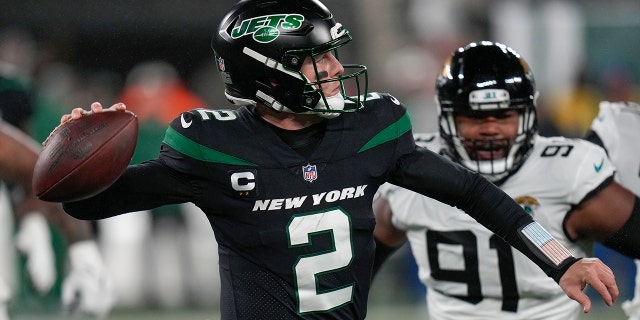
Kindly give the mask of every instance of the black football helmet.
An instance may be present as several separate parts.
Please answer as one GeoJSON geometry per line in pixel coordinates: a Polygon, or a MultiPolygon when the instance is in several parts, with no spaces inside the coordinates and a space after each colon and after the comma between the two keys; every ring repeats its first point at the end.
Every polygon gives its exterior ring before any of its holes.
{"type": "Polygon", "coordinates": [[[297,113],[315,113],[327,117],[334,117],[343,112],[352,112],[362,108],[367,91],[368,81],[366,66],[342,64],[345,71],[340,77],[324,79],[319,75],[313,58],[317,81],[312,82],[303,75],[300,69],[307,56],[313,57],[330,51],[338,58],[337,49],[352,40],[347,29],[335,21],[331,12],[318,0],[242,0],[224,17],[212,39],[212,47],[216,57],[219,71],[225,86],[225,93],[228,100],[237,105],[251,105],[259,102],[277,111],[297,113]],[[326,97],[320,84],[339,80],[341,87],[341,94],[331,97],[326,97]],[[352,98],[347,95],[346,88],[357,90],[352,98]],[[353,108],[345,108],[345,100],[353,101],[353,108]],[[344,84],[349,79],[349,85],[344,84]]]}
{"type": "Polygon", "coordinates": [[[538,131],[537,127],[536,106],[537,93],[533,75],[524,59],[516,52],[502,43],[486,42],[471,43],[455,51],[446,62],[436,81],[436,101],[438,105],[440,133],[445,145],[445,153],[455,161],[472,170],[480,173],[492,182],[500,182],[520,167],[529,154],[538,131]],[[470,140],[460,136],[456,126],[455,117],[458,113],[471,115],[486,112],[496,113],[502,110],[517,110],[519,114],[518,132],[516,136],[503,139],[481,140],[470,140]],[[506,155],[503,159],[477,160],[476,151],[483,148],[505,148],[506,155]]]}

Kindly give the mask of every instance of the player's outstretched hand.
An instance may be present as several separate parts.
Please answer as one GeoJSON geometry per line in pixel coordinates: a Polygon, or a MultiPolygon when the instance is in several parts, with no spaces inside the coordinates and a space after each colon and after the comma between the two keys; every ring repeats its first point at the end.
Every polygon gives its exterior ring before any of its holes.
{"type": "MultiPolygon", "coordinates": [[[[60,123],[64,123],[71,120],[76,119],[88,114],[94,113],[98,113],[102,112],[104,108],[99,102],[93,102],[90,107],[90,111],[80,108],[76,108],[72,109],[71,113],[63,115],[61,119],[60,123]]],[[[108,110],[114,110],[123,111],[127,109],[124,103],[117,103],[108,108],[108,110]]]]}
{"type": "Polygon", "coordinates": [[[598,292],[608,306],[612,306],[619,294],[619,290],[616,283],[614,274],[611,269],[607,266],[598,258],[583,258],[572,265],[565,273],[560,280],[559,284],[564,291],[571,299],[575,300],[583,306],[583,310],[586,314],[591,310],[592,302],[583,291],[587,285],[592,286],[595,291],[598,292]]]}

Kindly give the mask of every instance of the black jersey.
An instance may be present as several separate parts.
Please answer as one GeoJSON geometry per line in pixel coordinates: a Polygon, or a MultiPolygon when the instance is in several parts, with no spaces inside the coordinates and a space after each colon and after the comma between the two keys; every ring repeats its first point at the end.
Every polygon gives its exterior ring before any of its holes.
{"type": "Polygon", "coordinates": [[[413,149],[413,140],[407,133],[411,127],[406,112],[398,105],[388,106],[389,97],[374,95],[367,112],[353,113],[328,121],[324,138],[307,159],[291,149],[252,109],[242,108],[236,111],[196,110],[184,114],[173,122],[168,130],[160,158],[169,166],[188,176],[194,176],[203,181],[200,195],[192,200],[209,215],[218,241],[220,258],[223,318],[254,319],[292,319],[300,316],[310,319],[363,319],[366,313],[366,302],[370,284],[371,264],[375,247],[371,237],[375,222],[371,209],[372,198],[389,168],[401,154],[413,149]],[[385,129],[389,130],[390,138],[378,136],[385,129]]]}
{"type": "Polygon", "coordinates": [[[317,147],[307,158],[292,150],[260,117],[252,107],[233,110],[217,110],[199,109],[184,113],[173,121],[167,131],[158,159],[129,167],[114,185],[96,197],[64,205],[67,212],[80,219],[97,219],[172,203],[193,202],[207,215],[218,242],[220,261],[222,319],[365,319],[375,247],[373,236],[375,221],[372,211],[372,199],[379,186],[387,180],[465,210],[489,228],[534,256],[515,235],[515,228],[532,220],[515,203],[479,176],[425,149],[416,147],[411,132],[411,124],[405,108],[392,96],[370,93],[364,109],[326,121],[326,133],[317,147]]]}

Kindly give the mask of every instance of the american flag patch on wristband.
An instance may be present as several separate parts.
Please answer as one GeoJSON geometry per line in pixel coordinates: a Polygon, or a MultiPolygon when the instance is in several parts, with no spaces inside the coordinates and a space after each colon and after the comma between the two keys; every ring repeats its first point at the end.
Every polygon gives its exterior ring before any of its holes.
{"type": "Polygon", "coordinates": [[[557,266],[566,259],[572,256],[570,252],[547,232],[541,225],[536,222],[533,222],[524,227],[521,231],[525,236],[532,243],[548,258],[557,266]]]}

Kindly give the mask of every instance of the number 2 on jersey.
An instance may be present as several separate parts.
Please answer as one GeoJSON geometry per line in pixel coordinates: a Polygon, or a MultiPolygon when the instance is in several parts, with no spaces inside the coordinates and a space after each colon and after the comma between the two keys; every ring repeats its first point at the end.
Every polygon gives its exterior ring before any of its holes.
{"type": "Polygon", "coordinates": [[[299,313],[319,311],[326,311],[338,307],[351,301],[353,292],[353,284],[348,285],[341,288],[333,288],[319,292],[316,278],[320,275],[332,272],[346,267],[351,263],[353,256],[351,237],[351,226],[349,218],[343,211],[336,209],[330,211],[294,216],[288,225],[289,242],[291,246],[298,246],[311,245],[314,234],[329,233],[332,237],[334,245],[334,250],[304,256],[300,257],[294,266],[299,307],[299,313]]]}

